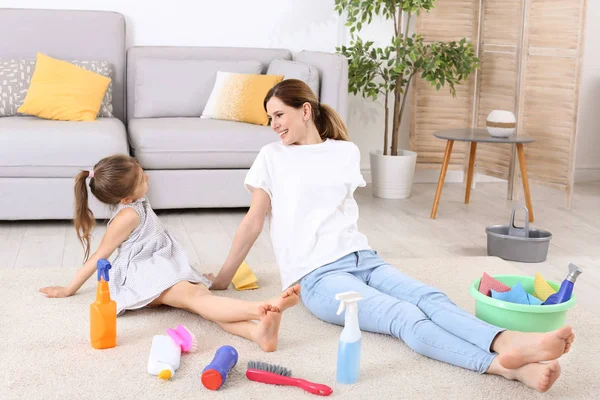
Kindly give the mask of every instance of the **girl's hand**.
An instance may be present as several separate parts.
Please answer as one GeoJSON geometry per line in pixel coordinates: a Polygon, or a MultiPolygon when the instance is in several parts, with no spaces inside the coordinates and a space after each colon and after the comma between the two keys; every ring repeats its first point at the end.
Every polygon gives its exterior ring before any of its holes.
{"type": "Polygon", "coordinates": [[[49,298],[60,298],[69,297],[73,294],[69,292],[68,288],[59,286],[52,286],[50,287],[45,287],[40,289],[39,291],[49,298]]]}
{"type": "Polygon", "coordinates": [[[222,284],[216,281],[216,277],[211,273],[207,273],[209,274],[203,274],[206,278],[210,280],[212,284],[211,285],[210,290],[226,290],[229,286],[229,284],[222,284]]]}

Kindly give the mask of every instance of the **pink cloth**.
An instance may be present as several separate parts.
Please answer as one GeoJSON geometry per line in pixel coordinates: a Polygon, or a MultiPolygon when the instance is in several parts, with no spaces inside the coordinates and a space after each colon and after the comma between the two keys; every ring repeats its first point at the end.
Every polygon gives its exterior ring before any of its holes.
{"type": "Polygon", "coordinates": [[[491,289],[497,292],[507,292],[511,290],[511,288],[505,285],[499,281],[493,278],[488,274],[484,272],[479,285],[479,291],[487,296],[491,296],[491,289]]]}

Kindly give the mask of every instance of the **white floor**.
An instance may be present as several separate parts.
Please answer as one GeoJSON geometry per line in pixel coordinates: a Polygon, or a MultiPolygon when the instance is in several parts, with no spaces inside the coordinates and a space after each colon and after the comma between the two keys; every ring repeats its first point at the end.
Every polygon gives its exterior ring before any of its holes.
{"type": "MultiPolygon", "coordinates": [[[[373,197],[369,187],[358,190],[356,195],[360,208],[359,228],[368,236],[372,247],[378,250],[383,258],[417,257],[422,258],[453,255],[464,256],[486,256],[486,226],[496,224],[508,224],[512,208],[519,200],[506,200],[506,185],[501,183],[479,183],[472,192],[470,205],[464,205],[464,184],[445,184],[436,220],[429,219],[436,184],[415,184],[410,198],[406,200],[385,200],[373,197]]],[[[572,210],[564,210],[564,195],[556,190],[533,185],[532,192],[535,222],[530,226],[550,231],[553,235],[547,261],[533,264],[515,263],[520,269],[532,275],[539,271],[545,278],[560,281],[565,277],[568,262],[574,262],[585,271],[576,282],[575,291],[581,305],[600,316],[599,298],[600,294],[600,183],[576,184],[572,210]]],[[[70,221],[24,221],[14,222],[0,221],[0,268],[57,267],[77,267],[81,262],[83,252],[70,221]]],[[[175,231],[186,248],[192,263],[199,267],[220,265],[225,258],[238,225],[246,211],[242,209],[200,210],[157,211],[162,220],[175,231]]],[[[247,257],[248,264],[275,262],[268,234],[264,231],[247,257]]],[[[93,245],[98,244],[105,229],[103,220],[98,222],[93,245]]],[[[516,220],[522,224],[523,216],[516,220]]]]}

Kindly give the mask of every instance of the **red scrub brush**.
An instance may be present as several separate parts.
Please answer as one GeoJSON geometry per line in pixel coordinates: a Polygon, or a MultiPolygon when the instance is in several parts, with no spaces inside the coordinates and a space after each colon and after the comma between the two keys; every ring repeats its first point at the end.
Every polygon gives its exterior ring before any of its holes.
{"type": "Polygon", "coordinates": [[[246,373],[246,377],[250,380],[263,383],[279,385],[296,386],[301,388],[311,393],[324,396],[330,395],[333,391],[329,386],[322,384],[314,383],[303,379],[293,378],[291,376],[291,370],[281,366],[270,364],[264,362],[250,361],[246,373]]]}

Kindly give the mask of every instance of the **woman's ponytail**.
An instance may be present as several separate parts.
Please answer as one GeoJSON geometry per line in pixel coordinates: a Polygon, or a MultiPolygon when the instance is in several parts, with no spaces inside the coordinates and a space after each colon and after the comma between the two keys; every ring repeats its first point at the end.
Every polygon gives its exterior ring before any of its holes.
{"type": "Polygon", "coordinates": [[[89,171],[80,171],[76,177],[74,192],[75,196],[75,205],[74,224],[79,239],[85,249],[84,262],[89,258],[90,249],[91,233],[95,223],[95,219],[93,214],[88,205],[88,191],[86,181],[89,175],[89,171]]]}
{"type": "Polygon", "coordinates": [[[331,139],[348,141],[349,139],[347,126],[346,125],[338,113],[331,107],[327,105],[318,103],[318,112],[316,113],[315,123],[322,139],[328,138],[331,139]]]}

